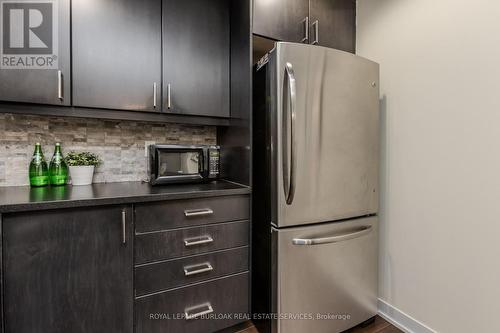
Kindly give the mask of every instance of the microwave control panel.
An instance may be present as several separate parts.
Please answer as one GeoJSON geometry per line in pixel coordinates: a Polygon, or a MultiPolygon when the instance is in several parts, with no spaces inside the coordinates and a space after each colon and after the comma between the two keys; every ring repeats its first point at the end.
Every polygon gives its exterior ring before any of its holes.
{"type": "Polygon", "coordinates": [[[220,157],[220,153],[219,149],[209,149],[209,173],[208,178],[217,178],[219,174],[220,157]]]}

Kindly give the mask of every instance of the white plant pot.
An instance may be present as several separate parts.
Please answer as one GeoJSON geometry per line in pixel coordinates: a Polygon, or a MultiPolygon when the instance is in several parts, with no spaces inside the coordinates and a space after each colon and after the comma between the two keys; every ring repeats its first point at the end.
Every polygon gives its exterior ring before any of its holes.
{"type": "Polygon", "coordinates": [[[72,184],[73,185],[88,185],[92,184],[94,171],[95,167],[93,166],[69,166],[69,170],[71,178],[72,184]]]}

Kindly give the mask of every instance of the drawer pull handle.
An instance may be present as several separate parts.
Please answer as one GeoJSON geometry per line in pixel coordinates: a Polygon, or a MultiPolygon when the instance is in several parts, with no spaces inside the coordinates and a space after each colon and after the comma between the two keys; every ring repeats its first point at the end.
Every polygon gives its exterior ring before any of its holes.
{"type": "Polygon", "coordinates": [[[185,318],[186,320],[190,320],[195,319],[207,314],[214,312],[214,311],[210,303],[203,303],[205,304],[198,305],[190,308],[186,308],[185,311],[185,318]],[[198,310],[198,312],[194,311],[198,310]]]}
{"type": "Polygon", "coordinates": [[[214,213],[212,209],[208,208],[204,208],[206,209],[200,209],[186,210],[184,211],[184,215],[187,217],[194,217],[211,215],[214,213]]]}
{"type": "Polygon", "coordinates": [[[199,264],[187,266],[184,267],[184,270],[185,276],[190,276],[200,274],[206,272],[213,271],[214,269],[212,265],[210,263],[206,262],[206,263],[199,264]]]}
{"type": "Polygon", "coordinates": [[[208,236],[203,236],[199,237],[192,238],[186,239],[184,239],[184,243],[186,247],[197,245],[200,245],[210,243],[214,241],[212,237],[208,236]]]}

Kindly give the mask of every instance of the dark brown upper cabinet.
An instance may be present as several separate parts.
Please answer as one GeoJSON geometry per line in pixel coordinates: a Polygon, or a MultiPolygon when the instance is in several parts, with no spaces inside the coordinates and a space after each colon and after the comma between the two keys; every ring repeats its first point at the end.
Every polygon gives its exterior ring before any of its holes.
{"type": "Polygon", "coordinates": [[[300,42],[329,47],[350,52],[355,52],[356,12],[356,4],[354,0],[254,0],[253,33],[260,36],[281,41],[300,42]]]}
{"type": "Polygon", "coordinates": [[[356,5],[355,0],[310,0],[310,43],[355,53],[355,45],[356,5]]]}
{"type": "MultiPolygon", "coordinates": [[[[57,56],[57,67],[50,69],[6,69],[0,64],[0,101],[27,102],[43,104],[68,105],[79,107],[134,111],[161,112],[174,115],[189,115],[230,118],[230,71],[231,61],[230,22],[231,0],[208,1],[204,0],[71,0],[61,0],[53,3],[58,7],[51,14],[57,14],[57,36],[50,36],[57,56]]],[[[25,45],[33,39],[30,34],[43,40],[47,37],[44,33],[29,27],[31,20],[22,34],[7,41],[20,52],[19,43],[24,38],[25,45]]],[[[38,7],[42,5],[35,2],[18,5],[12,16],[22,17],[17,21],[26,23],[31,12],[22,6],[33,6],[38,7]]],[[[89,110],[82,110],[82,117],[89,110]]],[[[17,6],[9,3],[3,6],[17,6]]]]}
{"type": "Polygon", "coordinates": [[[7,215],[3,216],[2,230],[3,248],[3,272],[2,281],[7,287],[3,289],[3,322],[5,332],[27,333],[38,332],[65,333],[108,332],[133,333],[133,240],[132,207],[107,206],[76,209],[50,210],[7,215]]]}
{"type": "Polygon", "coordinates": [[[309,42],[308,30],[309,0],[254,0],[253,29],[253,33],[265,37],[277,40],[295,42],[309,42]]]}
{"type": "Polygon", "coordinates": [[[73,102],[75,106],[144,111],[161,111],[161,0],[72,0],[73,102]]]}
{"type": "Polygon", "coordinates": [[[34,2],[26,3],[2,3],[3,17],[0,21],[4,28],[3,32],[4,36],[2,48],[2,60],[0,64],[0,100],[5,101],[60,105],[70,105],[71,101],[70,40],[70,0],[61,0],[50,3],[38,3],[34,2]]]}
{"type": "Polygon", "coordinates": [[[229,0],[208,1],[204,0],[163,0],[163,110],[170,113],[219,117],[229,117],[230,67],[230,11],[229,0]]]}

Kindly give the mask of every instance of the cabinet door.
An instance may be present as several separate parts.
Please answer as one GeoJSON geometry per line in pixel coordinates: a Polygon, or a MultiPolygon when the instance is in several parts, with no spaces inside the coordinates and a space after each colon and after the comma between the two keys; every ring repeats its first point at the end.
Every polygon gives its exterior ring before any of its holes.
{"type": "Polygon", "coordinates": [[[39,2],[22,0],[13,2],[2,1],[0,11],[0,21],[3,38],[1,47],[0,78],[0,100],[8,101],[60,105],[70,105],[71,101],[70,89],[71,85],[70,56],[70,0],[47,1],[39,2]]]}
{"type": "Polygon", "coordinates": [[[100,333],[115,332],[128,333],[133,331],[133,279],[132,208],[125,208],[125,230],[122,224],[122,207],[107,207],[46,211],[3,216],[3,255],[4,265],[3,279],[6,287],[3,291],[5,332],[27,333],[40,332],[63,333],[100,333]]]}
{"type": "Polygon", "coordinates": [[[160,111],[161,102],[161,0],[72,0],[73,88],[73,104],[77,106],[146,111],[160,111]]]}
{"type": "Polygon", "coordinates": [[[163,0],[163,84],[164,110],[174,113],[221,117],[229,117],[229,93],[230,47],[229,4],[228,0],[209,1],[205,0],[163,0]]]}
{"type": "Polygon", "coordinates": [[[333,48],[354,53],[355,49],[356,19],[356,5],[355,0],[310,0],[311,19],[310,22],[310,35],[311,43],[333,48]]]}
{"type": "Polygon", "coordinates": [[[254,0],[253,29],[253,33],[265,37],[281,41],[298,42],[308,42],[307,21],[306,19],[309,14],[309,0],[254,0]]]}

